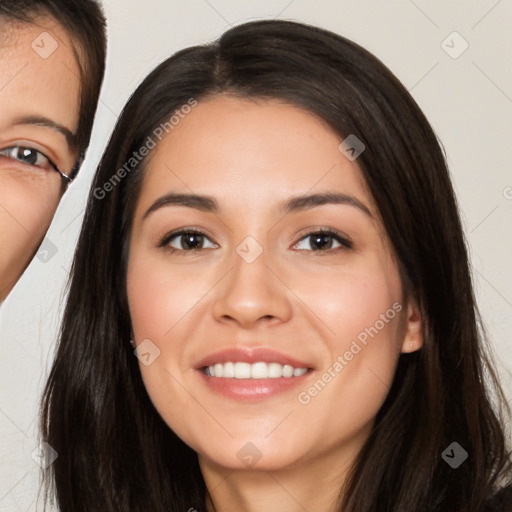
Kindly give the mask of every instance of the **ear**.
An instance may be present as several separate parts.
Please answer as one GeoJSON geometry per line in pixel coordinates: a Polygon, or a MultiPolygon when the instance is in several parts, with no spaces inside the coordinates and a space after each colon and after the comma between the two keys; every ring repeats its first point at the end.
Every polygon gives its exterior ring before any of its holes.
{"type": "Polygon", "coordinates": [[[423,322],[421,312],[414,298],[410,297],[407,302],[407,314],[404,339],[402,344],[401,353],[410,353],[419,350],[423,345],[423,322]]]}

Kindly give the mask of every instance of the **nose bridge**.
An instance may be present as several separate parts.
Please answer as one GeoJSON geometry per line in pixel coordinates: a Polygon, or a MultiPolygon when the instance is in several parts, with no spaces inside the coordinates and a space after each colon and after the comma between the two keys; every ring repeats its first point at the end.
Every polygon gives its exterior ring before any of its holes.
{"type": "Polygon", "coordinates": [[[276,276],[270,256],[272,252],[264,246],[265,242],[256,240],[254,236],[246,236],[234,249],[230,262],[231,271],[226,277],[226,281],[219,294],[214,307],[214,313],[217,318],[228,317],[244,324],[254,322],[263,317],[277,317],[284,321],[289,315],[291,310],[286,287],[276,276]]]}

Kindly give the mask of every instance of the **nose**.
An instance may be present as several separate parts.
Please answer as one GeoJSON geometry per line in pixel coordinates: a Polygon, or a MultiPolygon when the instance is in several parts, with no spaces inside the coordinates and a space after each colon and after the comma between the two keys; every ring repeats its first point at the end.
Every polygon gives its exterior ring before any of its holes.
{"type": "Polygon", "coordinates": [[[279,266],[271,262],[265,250],[254,261],[246,260],[235,251],[232,260],[232,267],[220,286],[215,288],[217,294],[213,308],[214,318],[219,321],[238,324],[240,327],[249,328],[260,322],[270,322],[277,323],[289,321],[292,313],[292,306],[290,299],[293,295],[285,283],[284,272],[279,270],[279,266]]]}

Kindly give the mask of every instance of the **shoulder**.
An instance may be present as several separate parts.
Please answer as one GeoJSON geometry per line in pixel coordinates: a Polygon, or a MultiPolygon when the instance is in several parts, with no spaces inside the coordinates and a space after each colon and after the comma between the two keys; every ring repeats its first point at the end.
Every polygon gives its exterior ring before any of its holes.
{"type": "Polygon", "coordinates": [[[512,512],[512,484],[504,487],[488,498],[485,503],[485,506],[482,512],[512,512]]]}

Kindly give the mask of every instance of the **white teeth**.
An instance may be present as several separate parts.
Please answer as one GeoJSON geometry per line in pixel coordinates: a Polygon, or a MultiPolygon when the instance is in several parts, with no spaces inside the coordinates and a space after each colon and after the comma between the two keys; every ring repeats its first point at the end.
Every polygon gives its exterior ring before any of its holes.
{"type": "MultiPolygon", "coordinates": [[[[242,362],[236,362],[234,365],[234,378],[240,379],[244,378],[244,379],[252,377],[251,376],[251,364],[242,362]]],[[[217,376],[216,372],[214,376],[217,376]]]]}
{"type": "Polygon", "coordinates": [[[232,362],[228,362],[223,365],[223,377],[230,378],[234,378],[235,374],[235,366],[232,362]]]}
{"type": "Polygon", "coordinates": [[[214,367],[214,374],[219,376],[220,377],[224,376],[223,375],[223,365],[221,364],[215,364],[214,367]]]}
{"type": "Polygon", "coordinates": [[[280,377],[288,378],[301,376],[307,373],[308,368],[295,368],[289,365],[283,365],[274,362],[270,363],[262,362],[257,362],[253,364],[242,362],[228,362],[224,363],[220,363],[207,367],[206,371],[207,375],[214,377],[218,377],[242,379],[249,379],[282,378],[280,377]]]}
{"type": "Polygon", "coordinates": [[[282,375],[282,365],[278,363],[272,363],[268,364],[268,377],[271,378],[280,378],[282,375]]]}
{"type": "Polygon", "coordinates": [[[283,377],[292,377],[293,375],[294,369],[292,366],[288,365],[284,365],[282,372],[283,373],[283,377]]]}
{"type": "Polygon", "coordinates": [[[252,364],[251,367],[251,378],[255,379],[268,378],[268,367],[266,363],[262,362],[257,362],[259,363],[252,364]]]}

